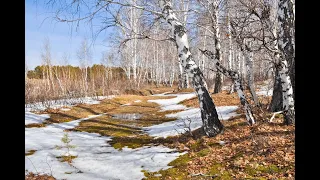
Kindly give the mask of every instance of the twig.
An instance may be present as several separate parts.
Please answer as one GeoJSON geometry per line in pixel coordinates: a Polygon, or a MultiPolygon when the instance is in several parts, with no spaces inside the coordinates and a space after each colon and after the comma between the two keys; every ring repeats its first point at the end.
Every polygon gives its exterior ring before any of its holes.
{"type": "Polygon", "coordinates": [[[26,157],[31,163],[35,170],[36,170],[37,174],[39,174],[36,168],[33,163],[30,159],[31,158],[26,157]]]}
{"type": "Polygon", "coordinates": [[[52,168],[49,164],[47,160],[48,156],[46,158],[46,164],[49,166],[50,170],[50,174],[52,177],[52,168]]]}
{"type": "Polygon", "coordinates": [[[269,122],[273,122],[272,121],[274,118],[276,114],[280,114],[284,112],[282,111],[277,112],[273,113],[272,117],[270,118],[269,122]]]}

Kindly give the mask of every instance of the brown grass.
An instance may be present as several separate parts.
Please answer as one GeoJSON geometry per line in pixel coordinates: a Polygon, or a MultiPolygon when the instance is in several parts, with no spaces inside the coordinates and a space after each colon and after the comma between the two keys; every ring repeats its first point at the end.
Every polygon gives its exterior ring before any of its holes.
{"type": "Polygon", "coordinates": [[[166,94],[170,94],[185,93],[189,93],[194,92],[196,91],[192,88],[185,88],[183,89],[179,89],[181,90],[176,89],[172,92],[166,94]]]}
{"type": "Polygon", "coordinates": [[[28,156],[33,154],[37,151],[35,150],[30,150],[24,154],[26,155],[24,156],[28,156]]]}
{"type": "Polygon", "coordinates": [[[160,107],[157,103],[149,102],[147,100],[156,99],[163,99],[174,98],[175,96],[162,97],[160,96],[147,96],[127,95],[123,95],[112,99],[115,104],[123,104],[118,106],[115,108],[110,110],[107,115],[102,116],[88,120],[80,122],[79,126],[73,129],[75,131],[82,131],[94,133],[98,133],[102,135],[114,137],[112,143],[113,146],[120,149],[124,146],[128,146],[132,148],[140,147],[149,143],[153,143],[153,138],[148,136],[141,128],[144,127],[159,124],[165,122],[176,120],[176,118],[168,118],[164,115],[172,113],[179,112],[182,110],[159,111],[160,107]],[[139,119],[135,120],[121,119],[116,119],[112,118],[112,114],[127,114],[129,113],[138,113],[143,116],[139,119]],[[139,100],[142,102],[133,102],[139,100]],[[122,105],[128,103],[130,105],[122,105]]]}
{"type": "Polygon", "coordinates": [[[33,123],[25,125],[25,128],[32,128],[37,127],[35,128],[45,127],[45,124],[36,123],[33,123]]]}
{"type": "Polygon", "coordinates": [[[55,180],[57,179],[52,176],[46,174],[42,175],[36,174],[31,172],[26,175],[25,176],[25,180],[55,180]]]}
{"type": "Polygon", "coordinates": [[[69,164],[73,162],[71,161],[76,158],[77,158],[77,156],[73,156],[69,155],[71,156],[59,156],[55,158],[59,159],[60,162],[68,162],[69,164]]]}
{"type": "MultiPolygon", "coordinates": [[[[215,105],[218,106],[225,106],[240,105],[240,101],[238,96],[237,93],[234,93],[230,94],[226,91],[222,91],[221,93],[213,94],[211,94],[212,99],[213,99],[215,105]]],[[[189,107],[199,107],[199,104],[198,97],[193,97],[195,98],[188,99],[181,102],[179,103],[189,107]]]]}
{"type": "Polygon", "coordinates": [[[151,95],[158,94],[166,92],[171,92],[178,88],[175,86],[171,87],[163,86],[158,87],[151,85],[153,86],[147,85],[149,86],[146,86],[141,89],[126,89],[124,90],[124,94],[131,95],[147,96],[151,95]]]}

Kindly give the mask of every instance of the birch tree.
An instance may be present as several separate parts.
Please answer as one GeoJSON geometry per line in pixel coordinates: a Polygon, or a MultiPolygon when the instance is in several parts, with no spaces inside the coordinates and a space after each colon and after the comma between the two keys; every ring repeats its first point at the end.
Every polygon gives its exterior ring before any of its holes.
{"type": "Polygon", "coordinates": [[[254,80],[253,63],[253,53],[251,47],[252,42],[248,42],[250,43],[247,45],[245,43],[245,48],[244,52],[246,61],[247,79],[249,90],[253,99],[254,103],[258,106],[259,105],[259,101],[257,96],[255,92],[254,80]]]}
{"type": "Polygon", "coordinates": [[[279,70],[279,75],[281,79],[282,90],[283,102],[284,116],[285,124],[295,124],[295,114],[293,94],[293,90],[291,82],[291,79],[289,75],[289,68],[287,59],[294,58],[294,46],[293,42],[294,38],[293,23],[294,22],[293,3],[291,0],[278,0],[278,20],[279,28],[278,32],[279,38],[278,43],[278,47],[281,52],[275,56],[280,58],[279,59],[276,66],[279,70]]]}
{"type": "Polygon", "coordinates": [[[84,95],[85,95],[87,98],[89,89],[88,80],[88,68],[90,64],[92,55],[91,51],[89,47],[87,39],[85,39],[82,41],[77,53],[77,56],[79,60],[80,66],[82,70],[82,77],[83,83],[82,83],[84,95]]]}
{"type": "Polygon", "coordinates": [[[200,104],[201,116],[203,123],[203,127],[206,134],[210,137],[214,136],[218,134],[223,130],[223,126],[219,119],[215,106],[212,100],[206,87],[206,83],[204,80],[203,74],[193,59],[192,54],[191,54],[185,27],[177,18],[172,8],[172,4],[171,4],[170,0],[159,0],[160,6],[162,10],[163,16],[168,23],[172,29],[173,37],[175,40],[177,47],[179,56],[182,62],[182,64],[189,76],[192,80],[193,86],[198,96],[199,104],[200,104]]]}
{"type": "Polygon", "coordinates": [[[42,63],[45,65],[45,69],[44,73],[45,73],[43,77],[46,77],[43,79],[46,79],[46,85],[47,89],[46,92],[49,93],[51,89],[54,89],[54,84],[52,72],[52,64],[51,47],[49,38],[45,38],[43,42],[43,48],[41,54],[42,63]]]}
{"type": "MultiPolygon", "coordinates": [[[[209,10],[210,18],[213,31],[214,35],[215,54],[216,61],[222,62],[221,61],[221,52],[220,35],[220,31],[218,19],[219,10],[218,12],[219,5],[219,1],[217,0],[210,0],[208,1],[207,2],[207,6],[209,10]]],[[[216,73],[216,78],[215,82],[214,91],[213,93],[217,93],[221,92],[222,88],[222,80],[221,73],[219,72],[216,73]]]]}
{"type": "Polygon", "coordinates": [[[227,77],[232,79],[233,82],[236,90],[238,94],[241,104],[244,108],[246,114],[246,118],[249,124],[251,125],[255,124],[255,122],[251,108],[250,104],[249,103],[246,98],[245,94],[243,90],[243,87],[241,83],[239,73],[235,71],[229,70],[226,68],[219,62],[215,59],[215,55],[211,52],[207,50],[201,50],[203,54],[204,54],[214,62],[216,70],[217,70],[227,77]]]}

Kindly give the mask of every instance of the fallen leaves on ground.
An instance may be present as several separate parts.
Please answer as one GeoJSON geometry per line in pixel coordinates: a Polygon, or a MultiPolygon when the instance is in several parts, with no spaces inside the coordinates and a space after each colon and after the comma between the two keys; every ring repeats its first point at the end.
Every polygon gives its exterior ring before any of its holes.
{"type": "MultiPolygon", "coordinates": [[[[187,149],[189,150],[188,156],[189,160],[185,166],[174,166],[187,174],[184,179],[209,179],[213,176],[217,179],[294,179],[295,175],[295,141],[295,130],[294,126],[286,126],[279,123],[274,123],[260,122],[252,127],[248,126],[244,118],[240,117],[231,121],[223,121],[225,128],[224,132],[213,138],[208,138],[199,130],[192,132],[195,136],[168,146],[174,147],[180,150],[187,149]],[[194,177],[201,172],[202,175],[194,177]]],[[[161,179],[171,179],[165,176],[161,179]]]]}

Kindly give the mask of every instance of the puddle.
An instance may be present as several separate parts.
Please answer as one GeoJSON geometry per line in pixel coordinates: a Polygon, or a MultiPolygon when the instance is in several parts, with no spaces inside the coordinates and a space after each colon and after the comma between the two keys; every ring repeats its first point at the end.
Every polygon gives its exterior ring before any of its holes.
{"type": "Polygon", "coordinates": [[[112,117],[116,119],[121,119],[132,120],[136,120],[141,118],[142,116],[142,114],[138,113],[133,113],[131,114],[113,114],[112,117]]]}

